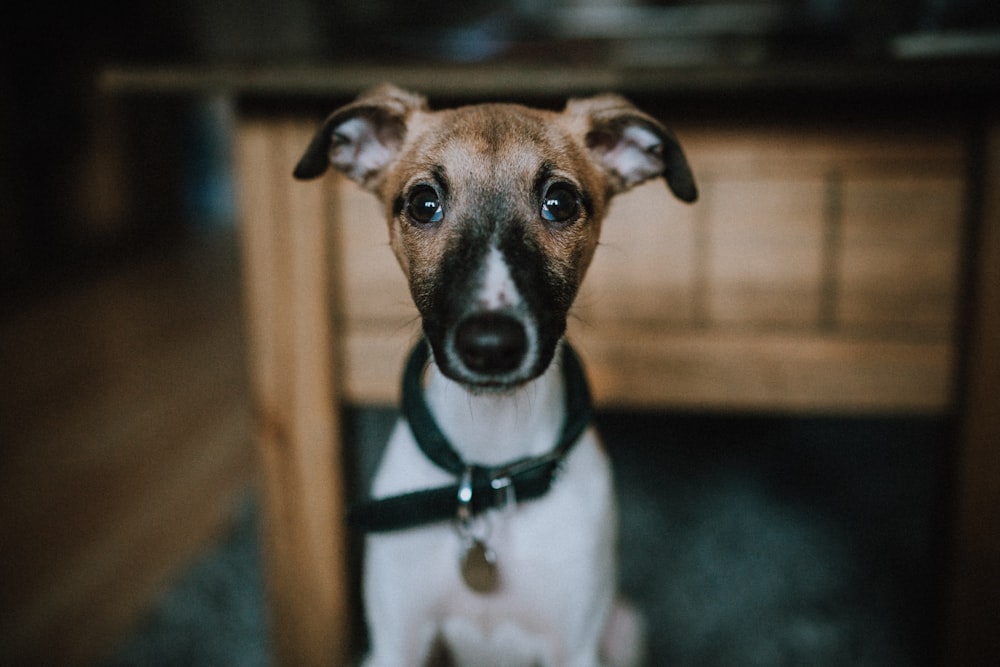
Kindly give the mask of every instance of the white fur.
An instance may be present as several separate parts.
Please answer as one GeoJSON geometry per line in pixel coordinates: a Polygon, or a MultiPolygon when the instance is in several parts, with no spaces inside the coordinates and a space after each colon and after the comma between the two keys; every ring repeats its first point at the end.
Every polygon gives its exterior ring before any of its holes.
{"type": "MultiPolygon", "coordinates": [[[[481,527],[496,555],[502,581],[500,592],[484,595],[470,591],[460,577],[461,540],[451,522],[367,537],[363,592],[373,647],[366,667],[402,667],[419,664],[435,637],[443,636],[458,664],[478,667],[527,665],[593,667],[601,665],[601,641],[614,609],[616,515],[609,464],[592,428],[587,430],[567,458],[564,470],[551,491],[540,499],[487,514],[481,527]]],[[[431,366],[426,388],[427,400],[442,430],[466,461],[489,465],[546,452],[554,446],[562,425],[564,392],[561,368],[554,363],[544,375],[511,395],[472,395],[431,366]]],[[[454,479],[429,461],[419,450],[407,423],[402,420],[396,426],[373,484],[373,496],[378,497],[454,483],[454,479]]],[[[635,645],[638,638],[616,636],[614,642],[635,645]]]]}
{"type": "Polygon", "coordinates": [[[629,126],[624,129],[621,139],[613,149],[604,154],[603,161],[607,165],[623,179],[625,187],[631,187],[661,173],[663,169],[662,157],[656,151],[663,143],[655,133],[638,126],[629,126]]]}
{"type": "Polygon", "coordinates": [[[481,307],[486,310],[499,310],[518,306],[521,302],[521,297],[513,281],[507,264],[502,254],[497,248],[492,247],[486,261],[483,280],[478,295],[478,301],[481,307]]]}
{"type": "MultiPolygon", "coordinates": [[[[504,377],[491,378],[495,380],[508,380],[515,379],[534,367],[538,356],[538,336],[536,321],[526,306],[524,300],[512,278],[508,264],[501,251],[494,246],[489,250],[477,279],[478,286],[471,300],[473,311],[478,313],[489,312],[503,312],[518,319],[524,327],[527,334],[527,349],[519,366],[504,377]]],[[[449,336],[446,340],[444,352],[452,362],[452,367],[458,369],[471,381],[483,379],[466,367],[455,345],[454,337],[449,336]]]]}
{"type": "Polygon", "coordinates": [[[331,164],[336,168],[346,173],[352,178],[360,182],[366,182],[370,175],[383,169],[395,157],[396,148],[380,142],[377,132],[369,120],[354,117],[337,126],[335,136],[330,148],[329,157],[331,164]]]}

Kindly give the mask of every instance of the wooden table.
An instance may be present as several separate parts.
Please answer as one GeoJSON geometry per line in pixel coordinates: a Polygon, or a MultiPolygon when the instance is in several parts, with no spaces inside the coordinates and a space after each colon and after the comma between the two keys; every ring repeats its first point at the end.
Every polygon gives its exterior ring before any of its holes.
{"type": "Polygon", "coordinates": [[[995,623],[1000,611],[1000,435],[996,397],[1000,391],[1000,193],[1000,118],[995,102],[997,85],[987,68],[923,65],[914,67],[651,70],[586,70],[530,67],[442,68],[111,69],[102,74],[102,89],[118,94],[225,95],[237,104],[236,145],[249,335],[259,437],[268,593],[277,661],[286,665],[344,664],[354,648],[341,461],[340,406],[346,403],[393,403],[403,353],[415,334],[412,307],[385,241],[385,228],[374,199],[340,178],[322,184],[293,182],[291,170],[322,117],[314,102],[327,98],[326,111],[370,85],[388,80],[449,101],[509,98],[550,101],[567,95],[614,89],[654,105],[682,138],[704,195],[697,206],[686,209],[648,185],[616,202],[580,302],[571,335],[586,356],[597,400],[603,406],[850,414],[869,413],[958,415],[956,486],[946,627],[948,665],[983,664],[1000,659],[995,623]],[[919,105],[930,101],[947,109],[940,114],[919,105]]]}

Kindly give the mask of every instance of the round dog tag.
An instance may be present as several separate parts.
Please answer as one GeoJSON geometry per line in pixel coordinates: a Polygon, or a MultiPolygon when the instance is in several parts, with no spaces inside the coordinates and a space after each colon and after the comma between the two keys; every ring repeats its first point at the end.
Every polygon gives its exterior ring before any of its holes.
{"type": "Polygon", "coordinates": [[[499,587],[499,575],[495,554],[482,540],[474,539],[465,550],[461,560],[461,573],[466,584],[471,590],[481,594],[487,594],[495,592],[499,587]]]}

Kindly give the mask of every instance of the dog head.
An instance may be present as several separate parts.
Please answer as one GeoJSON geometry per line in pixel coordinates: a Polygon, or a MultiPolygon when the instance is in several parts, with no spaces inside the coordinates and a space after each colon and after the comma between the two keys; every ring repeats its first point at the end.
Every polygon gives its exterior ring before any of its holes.
{"type": "Polygon", "coordinates": [[[651,178],[662,176],[676,197],[690,203],[698,197],[693,177],[679,143],[665,127],[616,94],[570,100],[561,113],[507,104],[485,104],[431,112],[424,98],[391,86],[381,86],[328,116],[295,168],[294,177],[307,180],[324,174],[329,164],[380,197],[388,221],[391,246],[405,274],[435,360],[444,374],[476,390],[509,390],[538,376],[548,367],[566,327],[567,314],[598,244],[601,222],[611,197],[651,178]]]}

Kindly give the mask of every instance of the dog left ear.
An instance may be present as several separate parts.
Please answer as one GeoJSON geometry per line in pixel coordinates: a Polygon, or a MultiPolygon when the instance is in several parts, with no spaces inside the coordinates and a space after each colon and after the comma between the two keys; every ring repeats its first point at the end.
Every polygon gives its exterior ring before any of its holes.
{"type": "Polygon", "coordinates": [[[573,99],[568,102],[564,113],[570,117],[577,130],[582,132],[584,143],[593,158],[606,174],[612,193],[617,194],[656,176],[663,176],[674,195],[684,202],[695,202],[698,194],[693,175],[679,143],[673,134],[655,119],[639,110],[624,98],[610,94],[582,99],[573,99]]]}
{"type": "Polygon", "coordinates": [[[426,109],[426,98],[390,85],[383,85],[365,93],[352,103],[339,109],[329,116],[314,136],[292,173],[296,179],[307,180],[322,176],[330,165],[343,172],[350,178],[370,190],[377,189],[387,168],[394,160],[405,139],[408,121],[412,113],[426,109]]]}

